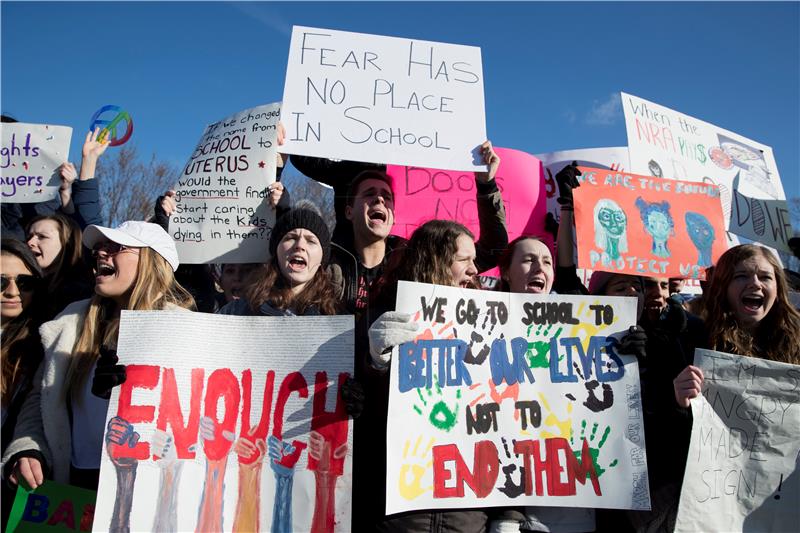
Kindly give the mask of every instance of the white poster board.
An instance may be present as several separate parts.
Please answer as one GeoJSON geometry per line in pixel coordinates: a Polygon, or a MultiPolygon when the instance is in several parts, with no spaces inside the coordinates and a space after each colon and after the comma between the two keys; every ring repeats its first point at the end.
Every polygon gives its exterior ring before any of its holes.
{"type": "Polygon", "coordinates": [[[118,350],[120,361],[127,365],[127,382],[113,390],[108,411],[93,531],[349,531],[351,522],[352,442],[351,424],[338,389],[353,370],[353,316],[284,317],[245,317],[173,311],[122,312],[118,350]]]}
{"type": "Polygon", "coordinates": [[[176,191],[177,209],[170,219],[169,231],[176,243],[181,263],[197,264],[210,263],[254,263],[267,261],[270,234],[275,222],[275,210],[268,205],[269,186],[275,182],[277,125],[280,113],[280,104],[274,103],[245,110],[207,126],[201,138],[177,181],[176,191]]]}
{"type": "Polygon", "coordinates": [[[12,203],[38,203],[55,199],[58,195],[61,178],[57,170],[60,165],[68,161],[72,131],[71,127],[39,124],[13,123],[1,123],[0,127],[2,142],[0,169],[2,168],[0,201],[12,203]]]}
{"type": "Polygon", "coordinates": [[[281,120],[286,129],[286,142],[280,150],[284,153],[330,158],[467,171],[484,170],[485,166],[477,149],[486,139],[481,51],[475,47],[323,29],[293,26],[287,67],[281,120]]]}
{"type": "Polygon", "coordinates": [[[398,283],[397,310],[411,314],[420,329],[416,341],[397,347],[392,355],[387,437],[387,514],[420,509],[473,508],[534,505],[541,506],[650,509],[638,364],[633,356],[619,356],[613,348],[618,337],[636,322],[636,302],[634,298],[511,294],[402,282],[398,283]]]}
{"type": "Polygon", "coordinates": [[[789,252],[787,241],[792,235],[790,216],[778,170],[770,147],[690,116],[629,94],[621,93],[627,132],[631,172],[719,186],[726,227],[731,233],[789,252]]]}
{"type": "Polygon", "coordinates": [[[786,532],[797,531],[800,519],[800,366],[698,349],[695,354],[695,365],[702,369],[704,376],[702,395],[691,401],[693,424],[689,451],[675,530],[687,532],[704,531],[786,532]]]}

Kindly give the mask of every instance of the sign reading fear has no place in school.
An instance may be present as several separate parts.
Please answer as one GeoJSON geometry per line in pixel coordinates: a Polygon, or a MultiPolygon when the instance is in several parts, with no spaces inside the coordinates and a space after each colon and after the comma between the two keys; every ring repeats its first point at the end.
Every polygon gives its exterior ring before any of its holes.
{"type": "Polygon", "coordinates": [[[486,168],[477,149],[486,138],[481,50],[476,47],[295,26],[292,33],[283,99],[281,120],[286,129],[286,142],[280,150],[285,153],[331,158],[457,170],[473,170],[486,168]]]}
{"type": "Polygon", "coordinates": [[[387,441],[387,514],[412,510],[526,505],[650,509],[638,368],[635,358],[616,353],[618,337],[636,322],[636,302],[634,298],[511,294],[402,282],[398,285],[397,310],[408,313],[419,326],[417,340],[397,347],[392,355],[387,441]]]}

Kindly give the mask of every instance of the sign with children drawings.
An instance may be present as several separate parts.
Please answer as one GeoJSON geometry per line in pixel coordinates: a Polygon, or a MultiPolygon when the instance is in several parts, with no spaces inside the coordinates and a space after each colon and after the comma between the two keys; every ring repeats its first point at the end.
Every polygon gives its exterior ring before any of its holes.
{"type": "Polygon", "coordinates": [[[578,177],[580,185],[574,192],[576,229],[579,267],[618,273],[659,277],[704,278],[705,268],[712,265],[727,248],[720,204],[718,187],[702,183],[669,180],[614,171],[579,167],[583,174],[578,177]]]}
{"type": "Polygon", "coordinates": [[[629,94],[621,93],[627,132],[631,171],[656,177],[705,183],[719,187],[726,229],[735,234],[789,252],[788,240],[792,235],[790,215],[773,153],[770,147],[690,116],[629,94]]]}
{"type": "Polygon", "coordinates": [[[695,364],[702,369],[704,376],[702,395],[690,401],[693,418],[691,440],[683,483],[675,531],[742,531],[746,532],[767,531],[782,532],[797,531],[800,514],[797,507],[800,500],[800,375],[800,366],[698,349],[695,354],[695,364]]]}
{"type": "Polygon", "coordinates": [[[275,211],[269,204],[270,185],[275,182],[277,125],[280,113],[280,104],[275,103],[247,109],[207,126],[193,153],[177,181],[176,192],[177,208],[170,218],[170,233],[175,240],[181,263],[254,263],[267,261],[269,237],[275,222],[275,211]]]}
{"type": "Polygon", "coordinates": [[[635,358],[616,353],[618,337],[636,322],[636,301],[630,298],[511,294],[399,282],[396,310],[410,314],[419,327],[417,340],[394,349],[391,364],[387,441],[387,514],[420,509],[465,508],[532,505],[641,509],[650,508],[638,368],[635,358]]]}
{"type": "Polygon", "coordinates": [[[338,390],[353,370],[353,316],[299,317],[244,317],[171,311],[122,312],[118,350],[120,361],[127,365],[127,381],[112,393],[107,416],[94,531],[349,531],[351,519],[352,439],[350,420],[338,390]]]}
{"type": "Polygon", "coordinates": [[[58,169],[60,165],[68,161],[72,131],[70,127],[39,124],[13,123],[1,123],[0,127],[2,142],[0,170],[2,169],[0,201],[19,203],[38,203],[55,199],[58,195],[61,179],[58,169]]]}
{"type": "Polygon", "coordinates": [[[284,153],[360,161],[461,170],[476,170],[484,166],[478,147],[486,140],[481,50],[477,47],[322,29],[293,26],[282,104],[282,122],[286,129],[286,141],[280,150],[284,153]]]}
{"type": "MultiPolygon", "coordinates": [[[[391,233],[408,238],[418,226],[431,219],[445,219],[457,221],[465,225],[479,238],[479,225],[475,173],[467,171],[451,171],[389,165],[386,170],[393,181],[395,208],[395,223],[391,233]]],[[[545,204],[544,185],[540,161],[528,153],[505,148],[494,148],[501,161],[495,180],[503,198],[509,241],[522,234],[544,235],[545,204]]]]}

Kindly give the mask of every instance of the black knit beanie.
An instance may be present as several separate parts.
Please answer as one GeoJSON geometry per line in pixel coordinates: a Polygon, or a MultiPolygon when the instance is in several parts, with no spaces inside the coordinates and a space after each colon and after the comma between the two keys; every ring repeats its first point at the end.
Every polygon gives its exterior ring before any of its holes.
{"type": "Polygon", "coordinates": [[[270,235],[269,248],[270,254],[274,257],[276,253],[277,247],[285,234],[294,229],[301,228],[311,231],[319,240],[323,252],[322,265],[326,267],[330,254],[330,248],[331,240],[329,228],[320,215],[313,210],[306,208],[294,208],[287,212],[278,219],[270,235]]]}

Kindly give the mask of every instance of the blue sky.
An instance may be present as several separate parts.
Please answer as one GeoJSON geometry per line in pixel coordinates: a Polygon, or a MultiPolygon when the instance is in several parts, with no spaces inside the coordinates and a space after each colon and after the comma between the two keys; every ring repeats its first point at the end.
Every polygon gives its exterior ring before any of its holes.
{"type": "Polygon", "coordinates": [[[715,124],[773,147],[787,196],[800,196],[800,3],[674,3],[502,3],[468,2],[420,3],[384,2],[328,3],[96,2],[19,3],[3,1],[0,7],[2,18],[2,110],[22,121],[73,126],[72,160],[77,161],[83,136],[93,113],[104,104],[119,104],[132,114],[136,128],[132,140],[144,155],[154,154],[179,166],[186,162],[205,125],[242,109],[281,99],[292,24],[481,46],[483,60],[488,137],[497,145],[537,153],[564,149],[626,145],[626,132],[617,93],[628,92],[715,124]]]}

